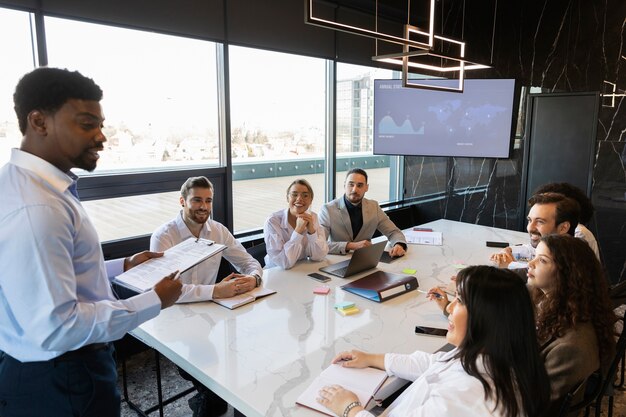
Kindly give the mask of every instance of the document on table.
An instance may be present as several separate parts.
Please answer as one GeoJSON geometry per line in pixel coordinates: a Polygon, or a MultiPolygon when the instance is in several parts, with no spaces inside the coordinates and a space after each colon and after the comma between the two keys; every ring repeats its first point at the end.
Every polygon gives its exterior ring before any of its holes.
{"type": "Polygon", "coordinates": [[[130,269],[114,278],[114,282],[138,292],[144,292],[150,289],[163,278],[175,271],[183,272],[189,269],[208,258],[226,249],[225,245],[219,244],[207,239],[197,239],[192,237],[166,250],[163,256],[158,258],[153,258],[130,269]]]}
{"type": "Polygon", "coordinates": [[[412,244],[433,245],[439,246],[443,244],[442,232],[436,232],[420,231],[408,230],[403,232],[408,243],[412,244]]]}
{"type": "Polygon", "coordinates": [[[331,410],[318,403],[316,399],[321,388],[325,386],[337,384],[355,393],[364,408],[387,378],[387,373],[383,370],[372,368],[349,368],[343,367],[339,364],[332,364],[325,369],[301,395],[297,398],[296,403],[313,409],[332,416],[337,416],[331,410]]]}

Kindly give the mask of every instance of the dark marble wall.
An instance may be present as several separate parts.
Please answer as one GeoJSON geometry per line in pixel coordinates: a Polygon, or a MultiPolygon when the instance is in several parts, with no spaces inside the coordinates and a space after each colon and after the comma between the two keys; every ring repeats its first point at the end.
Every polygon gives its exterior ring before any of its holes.
{"type": "MultiPolygon", "coordinates": [[[[469,2],[464,17],[461,10],[452,5],[447,9],[439,6],[440,22],[439,32],[450,36],[463,37],[468,43],[468,57],[479,62],[492,62],[493,69],[469,75],[480,78],[516,78],[525,86],[540,87],[542,92],[608,91],[613,88],[606,81],[617,85],[617,93],[625,93],[626,86],[626,2],[622,0],[591,1],[587,0],[554,1],[499,2],[493,39],[494,2],[469,2]]],[[[522,98],[522,112],[518,121],[518,137],[510,159],[406,157],[405,162],[405,198],[415,197],[426,200],[419,208],[424,220],[444,218],[517,230],[526,215],[521,203],[522,169],[527,162],[524,158],[525,136],[524,96],[522,98]]],[[[598,120],[596,161],[593,173],[592,199],[597,210],[590,227],[598,239],[610,279],[614,281],[625,278],[626,238],[626,99],[603,97],[598,120]]]]}

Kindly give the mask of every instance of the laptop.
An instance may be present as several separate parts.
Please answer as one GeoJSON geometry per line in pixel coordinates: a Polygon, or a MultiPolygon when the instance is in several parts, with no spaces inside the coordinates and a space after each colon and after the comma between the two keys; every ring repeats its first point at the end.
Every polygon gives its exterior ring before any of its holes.
{"type": "Polygon", "coordinates": [[[371,269],[376,267],[380,259],[386,245],[388,241],[382,241],[366,247],[360,248],[354,251],[351,258],[347,260],[321,268],[320,271],[343,278],[345,278],[366,270],[371,269]]]}

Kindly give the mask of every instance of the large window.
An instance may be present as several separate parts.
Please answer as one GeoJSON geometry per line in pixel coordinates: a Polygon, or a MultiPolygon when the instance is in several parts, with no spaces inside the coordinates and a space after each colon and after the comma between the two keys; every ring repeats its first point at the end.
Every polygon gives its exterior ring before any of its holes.
{"type": "MultiPolygon", "coordinates": [[[[258,229],[272,212],[286,207],[286,188],[295,178],[306,178],[316,191],[312,208],[317,213],[329,194],[342,195],[345,171],[354,167],[366,168],[370,176],[369,197],[384,202],[393,199],[398,168],[398,157],[372,155],[373,78],[392,78],[392,71],[342,64],[337,64],[337,149],[337,172],[325,173],[326,145],[333,140],[326,132],[328,118],[334,113],[325,100],[329,81],[328,60],[236,46],[228,46],[229,62],[218,62],[223,45],[195,39],[45,16],[44,21],[47,59],[50,66],[77,70],[95,80],[104,90],[103,106],[107,141],[97,168],[93,173],[77,172],[83,179],[79,185],[83,202],[104,243],[148,234],[178,213],[178,188],[187,176],[202,174],[224,179],[224,162],[232,164],[233,200],[221,205],[220,217],[232,207],[235,233],[258,229]],[[229,108],[218,105],[222,67],[229,71],[229,108]],[[337,175],[337,190],[325,190],[326,175],[337,175]],[[230,137],[221,137],[219,120],[230,120],[230,137]],[[220,145],[229,140],[232,160],[227,162],[220,145]]],[[[0,9],[0,36],[13,41],[0,44],[0,52],[5,58],[0,88],[0,158],[8,159],[9,147],[18,146],[21,138],[12,108],[12,92],[19,77],[36,66],[36,52],[32,46],[30,17],[28,13],[0,9]]]]}
{"type": "Polygon", "coordinates": [[[395,169],[393,165],[395,157],[373,155],[373,79],[394,79],[394,73],[390,70],[339,63],[337,67],[336,84],[336,122],[337,142],[336,197],[344,194],[344,181],[347,170],[354,168],[363,168],[368,174],[370,187],[366,197],[381,202],[386,202],[390,200],[394,190],[392,185],[395,169]]]}
{"type": "Polygon", "coordinates": [[[35,61],[36,52],[33,47],[34,33],[31,33],[31,17],[29,13],[0,8],[0,50],[2,77],[0,77],[0,166],[8,161],[11,148],[18,147],[22,136],[19,130],[17,119],[13,107],[13,95],[15,87],[21,76],[35,68],[35,61]]]}
{"type": "Polygon", "coordinates": [[[324,179],[323,166],[325,143],[325,60],[232,46],[229,50],[231,121],[231,141],[233,160],[233,192],[234,228],[236,232],[261,227],[265,219],[274,211],[286,207],[286,188],[293,179],[303,177],[312,183],[316,196],[313,203],[313,210],[317,212],[324,201],[324,179]]]}
{"type": "MultiPolygon", "coordinates": [[[[46,17],[45,22],[49,65],[76,70],[94,79],[104,91],[102,103],[105,118],[105,133],[108,139],[94,175],[136,171],[153,171],[217,165],[220,157],[218,122],[216,44],[210,42],[56,18],[46,17]]],[[[159,225],[174,217],[180,208],[177,191],[92,200],[83,202],[103,242],[152,233],[159,225]]],[[[80,171],[79,175],[91,175],[80,171]]]]}
{"type": "Polygon", "coordinates": [[[45,20],[49,65],[77,70],[95,80],[104,90],[103,108],[108,141],[101,156],[97,172],[159,169],[195,165],[217,165],[219,158],[219,141],[215,44],[210,42],[48,17],[45,20]]]}

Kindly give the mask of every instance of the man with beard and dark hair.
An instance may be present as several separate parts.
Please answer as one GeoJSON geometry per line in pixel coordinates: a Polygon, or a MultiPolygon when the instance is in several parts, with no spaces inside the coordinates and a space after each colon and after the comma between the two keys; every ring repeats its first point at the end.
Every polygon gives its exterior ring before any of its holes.
{"type": "Polygon", "coordinates": [[[504,248],[501,252],[493,254],[490,259],[500,267],[512,269],[520,269],[527,268],[527,262],[535,256],[535,250],[542,236],[553,234],[569,234],[574,236],[580,214],[580,207],[576,201],[561,194],[550,192],[533,195],[528,202],[530,209],[527,218],[527,228],[530,238],[530,244],[527,244],[504,248]]]}
{"type": "Polygon", "coordinates": [[[14,94],[15,109],[23,137],[20,149],[12,149],[10,161],[0,169],[0,192],[4,198],[0,210],[0,354],[0,415],[6,417],[30,415],[37,416],[119,416],[121,407],[112,342],[142,323],[157,316],[161,309],[172,305],[181,294],[181,283],[174,279],[174,273],[162,280],[151,290],[126,300],[117,300],[110,289],[110,278],[159,254],[145,252],[105,263],[97,233],[76,193],[77,177],[69,170],[76,168],[91,171],[95,169],[106,138],[102,131],[104,118],[100,103],[102,91],[93,81],[76,72],[53,68],[39,68],[27,74],[19,81],[14,94]]]}
{"type": "Polygon", "coordinates": [[[597,241],[593,233],[586,227],[591,220],[594,212],[594,208],[590,199],[580,188],[568,183],[548,183],[538,188],[535,192],[535,194],[550,192],[558,193],[575,200],[580,205],[580,216],[578,226],[576,227],[574,236],[584,240],[591,248],[598,259],[601,260],[600,253],[597,241]]]}
{"type": "MultiPolygon", "coordinates": [[[[179,201],[183,208],[175,218],[159,227],[151,236],[150,247],[152,251],[164,251],[191,237],[207,239],[226,246],[225,250],[211,257],[188,271],[181,274],[181,279],[183,283],[182,294],[177,302],[193,302],[204,301],[220,298],[229,298],[249,291],[260,285],[263,272],[260,263],[249,254],[224,225],[210,218],[214,193],[213,185],[205,176],[188,178],[182,186],[179,201]],[[240,273],[233,273],[218,281],[217,275],[222,256],[234,266],[240,273]]],[[[181,369],[179,369],[181,376],[193,382],[199,392],[188,401],[194,417],[217,416],[226,412],[227,403],[181,369]]]]}
{"type": "Polygon", "coordinates": [[[391,257],[399,257],[404,255],[407,249],[406,239],[404,235],[382,210],[377,201],[364,198],[365,193],[369,190],[367,173],[362,169],[354,168],[347,173],[344,185],[345,192],[343,196],[323,205],[319,214],[319,222],[329,240],[329,253],[338,254],[345,254],[352,250],[371,245],[371,239],[377,230],[387,237],[391,246],[389,253],[391,257]]]}

